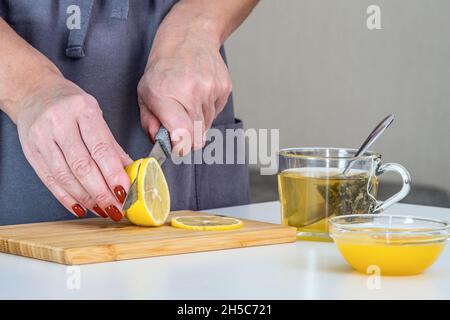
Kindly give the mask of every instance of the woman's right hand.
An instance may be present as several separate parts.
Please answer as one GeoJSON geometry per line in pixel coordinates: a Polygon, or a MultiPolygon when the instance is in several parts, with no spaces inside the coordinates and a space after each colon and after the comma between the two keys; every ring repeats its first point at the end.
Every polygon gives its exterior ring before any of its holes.
{"type": "Polygon", "coordinates": [[[64,207],[80,218],[86,214],[86,209],[90,209],[99,216],[108,217],[117,222],[123,217],[119,209],[125,198],[130,182],[124,167],[132,162],[130,158],[123,150],[116,141],[103,118],[101,109],[95,99],[73,83],[61,77],[53,79],[28,96],[20,104],[17,114],[17,125],[20,140],[25,156],[39,177],[45,185],[61,203],[64,207]]]}

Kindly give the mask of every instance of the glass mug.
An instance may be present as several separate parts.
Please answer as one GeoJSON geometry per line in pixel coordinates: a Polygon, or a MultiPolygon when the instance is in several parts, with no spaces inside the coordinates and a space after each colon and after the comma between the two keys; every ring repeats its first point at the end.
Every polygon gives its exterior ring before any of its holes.
{"type": "Polygon", "coordinates": [[[380,212],[402,199],[409,193],[411,181],[409,172],[401,165],[394,163],[381,164],[381,155],[373,152],[368,152],[355,158],[356,149],[331,148],[290,148],[279,151],[279,162],[278,185],[282,219],[282,224],[297,227],[297,239],[324,241],[332,241],[328,234],[328,218],[335,216],[352,214],[375,213],[380,212]],[[377,194],[379,182],[378,176],[386,172],[397,172],[403,180],[403,186],[399,192],[384,201],[377,200],[377,194]],[[347,173],[342,172],[348,167],[347,173]]]}

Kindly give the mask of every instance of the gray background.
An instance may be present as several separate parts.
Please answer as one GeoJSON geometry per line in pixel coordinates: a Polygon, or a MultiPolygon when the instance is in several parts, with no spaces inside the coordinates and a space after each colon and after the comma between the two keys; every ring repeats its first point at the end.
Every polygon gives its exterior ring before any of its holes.
{"type": "MultiPolygon", "coordinates": [[[[232,36],[226,44],[233,84],[237,115],[244,120],[247,128],[280,128],[280,147],[315,146],[357,147],[375,124],[389,113],[395,113],[396,121],[372,149],[383,154],[384,160],[399,162],[409,169],[413,178],[413,191],[420,193],[417,200],[410,198],[411,202],[449,206],[450,182],[450,0],[391,0],[377,1],[355,0],[266,0],[261,2],[248,19],[232,36]],[[367,7],[374,3],[381,7],[381,30],[368,30],[366,26],[367,7]]],[[[396,176],[388,176],[387,181],[395,180],[396,176]]]]}

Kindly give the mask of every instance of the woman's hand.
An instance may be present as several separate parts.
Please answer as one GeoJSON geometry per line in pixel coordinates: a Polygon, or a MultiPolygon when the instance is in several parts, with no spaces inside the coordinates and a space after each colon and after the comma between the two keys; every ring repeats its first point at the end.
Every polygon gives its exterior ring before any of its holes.
{"type": "Polygon", "coordinates": [[[138,86],[138,98],[140,109],[142,126],[153,140],[161,124],[165,126],[170,133],[175,152],[182,156],[186,154],[192,149],[200,149],[205,143],[204,135],[206,130],[210,128],[214,119],[224,107],[228,99],[232,87],[229,72],[219,51],[221,43],[210,27],[210,22],[202,19],[189,19],[185,14],[173,13],[163,22],[158,31],[148,61],[144,74],[138,86]]]}
{"type": "Polygon", "coordinates": [[[106,218],[108,216],[115,221],[119,221],[122,217],[119,204],[124,201],[130,182],[123,168],[131,162],[130,157],[125,153],[115,140],[102,116],[102,112],[96,100],[74,84],[57,75],[23,100],[17,110],[17,124],[20,140],[25,156],[44,184],[63,205],[76,216],[81,217],[86,214],[86,209],[90,209],[98,215],[106,218]]]}

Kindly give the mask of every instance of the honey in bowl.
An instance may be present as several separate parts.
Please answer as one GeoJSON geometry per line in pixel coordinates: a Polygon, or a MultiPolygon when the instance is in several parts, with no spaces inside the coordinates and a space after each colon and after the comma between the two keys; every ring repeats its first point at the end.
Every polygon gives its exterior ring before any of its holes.
{"type": "Polygon", "coordinates": [[[437,220],[425,219],[402,216],[368,215],[356,215],[354,216],[342,216],[330,220],[330,233],[344,259],[357,271],[366,274],[377,270],[383,275],[399,276],[404,275],[414,275],[422,273],[434,263],[443,251],[448,237],[447,224],[437,220]]]}

